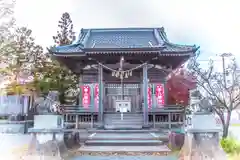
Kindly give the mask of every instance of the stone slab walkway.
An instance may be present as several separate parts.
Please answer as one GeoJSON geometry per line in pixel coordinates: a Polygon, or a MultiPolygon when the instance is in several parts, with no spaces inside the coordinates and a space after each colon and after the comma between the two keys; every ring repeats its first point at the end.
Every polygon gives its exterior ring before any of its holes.
{"type": "Polygon", "coordinates": [[[14,152],[15,150],[19,150],[27,148],[30,143],[32,139],[31,135],[25,134],[4,134],[0,133],[0,148],[1,152],[5,153],[8,152],[14,152]]]}

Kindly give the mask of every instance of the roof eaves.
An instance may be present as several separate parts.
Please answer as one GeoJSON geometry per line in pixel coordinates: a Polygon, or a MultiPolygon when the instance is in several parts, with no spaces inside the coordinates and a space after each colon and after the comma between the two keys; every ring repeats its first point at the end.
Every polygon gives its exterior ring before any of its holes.
{"type": "Polygon", "coordinates": [[[161,41],[162,39],[159,32],[158,33],[158,29],[153,29],[154,35],[157,41],[158,45],[161,45],[161,41]]]}
{"type": "Polygon", "coordinates": [[[167,37],[166,33],[164,29],[164,27],[159,28],[157,29],[161,38],[164,42],[169,42],[168,38],[167,37]]]}
{"type": "Polygon", "coordinates": [[[86,31],[83,29],[81,29],[81,30],[78,37],[77,42],[81,42],[84,38],[86,34],[86,31]]]}
{"type": "Polygon", "coordinates": [[[52,52],[53,55],[59,57],[82,57],[86,56],[85,52],[71,52],[73,53],[65,52],[52,52]]]}
{"type": "Polygon", "coordinates": [[[62,53],[77,52],[81,52],[83,51],[83,47],[85,47],[80,43],[76,43],[68,45],[54,47],[50,49],[52,51],[50,52],[58,53],[62,53]]]}
{"type": "Polygon", "coordinates": [[[168,46],[173,47],[181,49],[188,51],[195,52],[200,48],[200,46],[192,45],[182,45],[169,42],[165,42],[165,44],[170,45],[168,46]]]}
{"type": "Polygon", "coordinates": [[[89,29],[85,34],[84,39],[83,37],[82,42],[79,42],[83,44],[83,47],[85,47],[87,42],[89,38],[91,33],[91,29],[89,29]]]}

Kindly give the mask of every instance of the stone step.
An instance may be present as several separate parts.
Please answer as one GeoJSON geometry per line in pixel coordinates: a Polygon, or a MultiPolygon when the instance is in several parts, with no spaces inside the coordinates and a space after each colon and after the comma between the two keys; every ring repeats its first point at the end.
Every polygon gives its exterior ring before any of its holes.
{"type": "Polygon", "coordinates": [[[128,121],[132,122],[143,121],[143,118],[122,118],[124,119],[118,118],[104,118],[104,121],[128,121]]]}
{"type": "Polygon", "coordinates": [[[123,130],[115,130],[111,129],[113,130],[109,129],[108,130],[102,129],[90,129],[89,128],[88,133],[146,133],[153,132],[151,133],[160,132],[160,130],[156,129],[136,129],[134,130],[135,129],[131,130],[127,129],[128,130],[121,129],[123,130]]]}
{"type": "Polygon", "coordinates": [[[104,139],[111,140],[160,140],[163,142],[167,142],[169,141],[169,137],[167,133],[162,133],[158,131],[154,130],[116,130],[99,130],[99,133],[98,130],[93,132],[88,132],[89,134],[88,139],[91,140],[106,140],[104,139]]]}
{"type": "Polygon", "coordinates": [[[141,117],[126,117],[120,118],[122,117],[105,117],[104,120],[129,120],[127,121],[132,120],[137,120],[135,121],[139,120],[139,121],[144,119],[141,117]]]}
{"type": "MultiPolygon", "coordinates": [[[[143,113],[138,113],[134,112],[136,113],[130,112],[123,112],[124,115],[134,115],[132,116],[137,115],[143,115],[143,113]]],[[[104,115],[119,115],[122,113],[120,112],[115,112],[111,113],[104,113],[104,115]]]]}
{"type": "Polygon", "coordinates": [[[124,129],[124,127],[130,128],[129,127],[131,128],[135,126],[138,126],[135,128],[139,129],[143,128],[142,125],[143,127],[143,123],[126,123],[123,122],[119,123],[105,123],[104,126],[108,126],[113,127],[111,126],[115,127],[113,126],[119,127],[124,129]]]}
{"type": "Polygon", "coordinates": [[[137,123],[142,124],[143,124],[143,121],[141,120],[137,121],[133,120],[111,120],[113,121],[108,120],[104,120],[104,123],[117,123],[115,124],[122,123],[135,124],[137,123]]]}
{"type": "MultiPolygon", "coordinates": [[[[172,151],[165,145],[161,145],[159,146],[83,146],[77,151],[83,152],[81,153],[87,152],[88,153],[92,153],[96,152],[100,153],[100,155],[104,153],[120,153],[118,154],[122,153],[124,154],[129,153],[133,153],[133,151],[135,156],[138,153],[161,153],[166,152],[165,156],[166,155],[172,151]]],[[[134,157],[130,158],[130,157],[126,159],[140,159],[136,157],[134,157]]],[[[147,158],[144,160],[150,160],[149,157],[145,156],[143,156],[147,158]]],[[[155,159],[162,160],[159,156],[155,159]]],[[[111,157],[108,159],[116,159],[111,157]]],[[[160,154],[155,154],[158,155],[160,154]]],[[[152,156],[151,157],[152,159],[152,156]]]]}
{"type": "Polygon", "coordinates": [[[143,121],[143,118],[131,118],[133,119],[129,118],[125,118],[121,119],[122,118],[105,118],[104,121],[135,121],[135,122],[139,121],[143,121]]]}
{"type": "Polygon", "coordinates": [[[141,125],[143,124],[143,121],[136,121],[138,122],[132,121],[123,121],[119,120],[121,121],[106,121],[103,123],[108,124],[131,124],[136,125],[134,124],[141,125]]]}
{"type": "Polygon", "coordinates": [[[104,128],[107,129],[117,129],[115,130],[120,129],[142,129],[142,125],[128,124],[122,124],[114,125],[116,124],[109,125],[108,124],[104,125],[104,128]]]}
{"type": "Polygon", "coordinates": [[[139,118],[144,116],[142,115],[137,115],[123,114],[124,115],[118,114],[115,114],[111,115],[104,115],[104,117],[119,117],[120,118],[122,116],[128,118],[139,118]]]}
{"type": "Polygon", "coordinates": [[[121,119],[122,116],[123,118],[124,119],[143,119],[143,116],[132,116],[122,115],[124,116],[118,115],[120,116],[104,116],[105,120],[107,118],[117,118],[121,119]]]}
{"type": "Polygon", "coordinates": [[[110,117],[111,116],[107,117],[104,117],[104,119],[139,119],[143,119],[143,117],[132,117],[124,116],[121,118],[121,116],[114,116],[110,117]]]}
{"type": "Polygon", "coordinates": [[[114,139],[116,140],[110,140],[104,139],[106,140],[87,140],[85,143],[85,145],[90,146],[158,146],[163,144],[163,142],[159,140],[120,140],[114,139]]]}
{"type": "Polygon", "coordinates": [[[91,140],[159,140],[159,138],[158,137],[153,135],[150,133],[128,133],[124,132],[126,133],[120,133],[122,134],[116,133],[94,133],[90,135],[88,139],[91,140]]]}

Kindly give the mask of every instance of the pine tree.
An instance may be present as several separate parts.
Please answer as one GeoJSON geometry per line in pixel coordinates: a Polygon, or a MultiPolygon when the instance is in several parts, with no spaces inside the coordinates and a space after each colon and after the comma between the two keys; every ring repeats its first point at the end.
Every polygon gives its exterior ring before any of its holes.
{"type": "Polygon", "coordinates": [[[75,32],[73,30],[73,24],[69,13],[65,12],[66,13],[63,13],[58,25],[58,27],[61,29],[57,31],[57,35],[55,36],[53,36],[54,41],[56,44],[61,46],[62,45],[67,45],[72,43],[75,39],[75,32]]]}
{"type": "MultiPolygon", "coordinates": [[[[66,67],[64,67],[63,63],[62,65],[56,60],[52,58],[52,66],[48,69],[50,69],[48,73],[48,78],[52,78],[51,79],[50,85],[49,83],[47,84],[51,86],[49,87],[53,89],[55,88],[59,93],[60,94],[59,99],[61,103],[65,103],[65,96],[66,98],[65,92],[71,88],[75,88],[78,81],[77,80],[77,76],[74,74],[66,67]]],[[[73,30],[73,24],[70,16],[69,13],[65,12],[66,13],[63,13],[58,25],[59,29],[56,36],[52,36],[56,46],[57,45],[59,46],[71,44],[75,39],[75,33],[73,30]]]]}

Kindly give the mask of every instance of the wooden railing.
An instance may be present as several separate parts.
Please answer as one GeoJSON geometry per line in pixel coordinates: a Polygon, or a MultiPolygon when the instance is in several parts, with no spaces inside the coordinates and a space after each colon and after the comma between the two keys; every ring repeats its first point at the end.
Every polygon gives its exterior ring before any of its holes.
{"type": "Polygon", "coordinates": [[[149,124],[150,124],[155,128],[167,128],[169,129],[174,128],[178,128],[182,126],[184,124],[185,120],[185,108],[181,106],[173,105],[167,105],[161,108],[153,108],[148,111],[149,113],[149,124]]]}
{"type": "MultiPolygon", "coordinates": [[[[169,105],[161,108],[153,108],[148,110],[148,114],[149,124],[153,126],[155,128],[168,128],[168,129],[181,127],[184,124],[185,120],[185,108],[180,106],[174,105],[169,105]]],[[[98,123],[98,112],[97,110],[93,110],[91,106],[88,108],[84,108],[83,106],[73,105],[64,105],[63,108],[63,112],[65,123],[68,128],[73,128],[77,129],[82,128],[93,128],[95,124],[96,126],[98,123]]]]}
{"type": "Polygon", "coordinates": [[[97,112],[99,112],[95,110],[90,106],[87,108],[82,107],[84,106],[76,105],[63,105],[63,113],[62,113],[64,117],[65,124],[67,128],[73,128],[77,129],[82,128],[92,128],[97,121],[97,112]]]}

